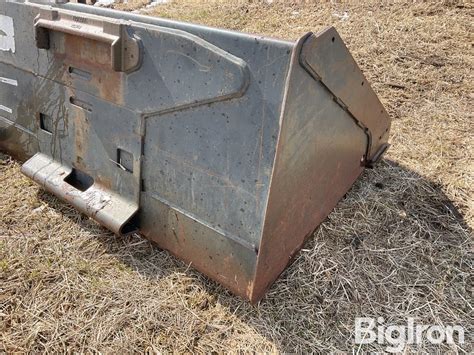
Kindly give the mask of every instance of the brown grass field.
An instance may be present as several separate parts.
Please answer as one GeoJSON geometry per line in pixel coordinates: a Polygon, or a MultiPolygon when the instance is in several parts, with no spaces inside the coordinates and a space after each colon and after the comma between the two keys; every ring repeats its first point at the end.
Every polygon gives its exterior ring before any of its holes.
{"type": "MultiPolygon", "coordinates": [[[[466,329],[465,344],[433,346],[426,341],[417,346],[409,346],[406,351],[472,353],[473,306],[473,236],[474,217],[473,102],[473,37],[474,10],[468,3],[414,2],[379,3],[363,1],[349,3],[281,1],[175,1],[146,10],[148,14],[294,40],[307,31],[318,31],[329,24],[336,27],[392,117],[391,148],[375,170],[367,170],[321,226],[262,301],[254,306],[236,297],[192,268],[138,236],[118,238],[49,194],[19,173],[20,163],[3,154],[0,162],[0,352],[96,352],[111,353],[134,352],[294,352],[383,351],[386,345],[372,344],[359,347],[354,344],[354,317],[385,317],[386,323],[405,324],[408,316],[423,324],[460,325],[466,329]]],[[[115,8],[133,10],[144,6],[144,1],[130,1],[115,8]]]]}

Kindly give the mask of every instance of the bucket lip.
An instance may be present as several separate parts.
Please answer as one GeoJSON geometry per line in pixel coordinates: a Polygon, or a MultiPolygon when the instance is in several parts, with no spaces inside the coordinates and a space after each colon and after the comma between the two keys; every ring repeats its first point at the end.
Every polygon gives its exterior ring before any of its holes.
{"type": "MultiPolygon", "coordinates": [[[[286,110],[289,87],[291,79],[292,69],[295,65],[299,63],[301,51],[306,40],[313,35],[313,32],[307,32],[299,38],[292,44],[293,46],[290,60],[288,65],[283,94],[279,117],[279,128],[278,135],[276,141],[276,149],[272,165],[272,171],[270,175],[269,183],[269,187],[271,187],[275,170],[275,167],[277,163],[278,147],[280,143],[281,133],[281,129],[286,110]]],[[[263,208],[264,212],[263,220],[265,221],[268,208],[268,198],[263,208]]],[[[262,239],[261,237],[258,249],[259,251],[260,249],[263,237],[262,239]]],[[[262,237],[263,235],[263,228],[262,230],[262,237]]]]}

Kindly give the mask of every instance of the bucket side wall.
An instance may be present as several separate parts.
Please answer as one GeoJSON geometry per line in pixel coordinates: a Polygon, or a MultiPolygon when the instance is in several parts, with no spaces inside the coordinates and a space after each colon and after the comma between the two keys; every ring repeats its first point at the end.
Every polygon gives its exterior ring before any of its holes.
{"type": "Polygon", "coordinates": [[[363,170],[361,163],[367,144],[367,139],[364,132],[333,98],[332,94],[318,81],[314,80],[300,64],[299,57],[305,37],[300,40],[293,54],[291,67],[287,83],[287,93],[282,115],[281,132],[279,137],[264,226],[251,301],[255,302],[262,298],[266,290],[286,267],[294,255],[302,246],[306,238],[322,222],[348,190],[363,170]]]}

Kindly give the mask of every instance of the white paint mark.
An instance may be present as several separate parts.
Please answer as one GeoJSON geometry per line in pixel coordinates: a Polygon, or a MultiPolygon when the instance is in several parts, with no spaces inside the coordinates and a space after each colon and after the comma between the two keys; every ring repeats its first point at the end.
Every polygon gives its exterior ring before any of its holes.
{"type": "Polygon", "coordinates": [[[3,110],[11,114],[13,112],[11,108],[4,106],[0,104],[0,110],[3,110]]]}
{"type": "Polygon", "coordinates": [[[17,80],[12,79],[3,77],[0,77],[0,83],[3,83],[15,86],[18,86],[18,84],[17,80]]]}
{"type": "Polygon", "coordinates": [[[15,48],[14,25],[13,20],[10,16],[0,15],[0,50],[5,51],[10,51],[15,54],[15,48]]]}

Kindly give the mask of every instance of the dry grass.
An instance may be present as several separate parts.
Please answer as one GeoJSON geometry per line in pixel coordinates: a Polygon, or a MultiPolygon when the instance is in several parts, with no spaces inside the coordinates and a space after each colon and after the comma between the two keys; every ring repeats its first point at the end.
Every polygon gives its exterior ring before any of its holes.
{"type": "MultiPolygon", "coordinates": [[[[351,5],[280,2],[269,4],[258,1],[177,1],[154,8],[152,14],[233,29],[294,39],[304,32],[334,23],[394,119],[391,137],[392,147],[385,159],[375,170],[367,171],[322,225],[260,304],[252,306],[235,297],[186,265],[137,236],[117,238],[38,188],[19,173],[19,164],[3,154],[0,159],[0,330],[3,349],[8,352],[116,351],[293,351],[314,350],[329,351],[358,349],[353,346],[354,316],[384,317],[387,323],[406,323],[406,317],[414,317],[422,324],[459,324],[469,330],[465,345],[435,347],[426,343],[411,350],[472,352],[473,307],[472,300],[474,206],[473,201],[473,63],[472,35],[473,10],[467,6],[438,3],[404,3],[373,5],[367,1],[351,5]],[[350,16],[347,20],[340,19],[344,11],[350,16]]],[[[373,345],[361,349],[382,351],[385,346],[373,345]]]]}

